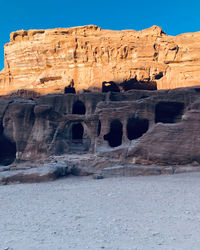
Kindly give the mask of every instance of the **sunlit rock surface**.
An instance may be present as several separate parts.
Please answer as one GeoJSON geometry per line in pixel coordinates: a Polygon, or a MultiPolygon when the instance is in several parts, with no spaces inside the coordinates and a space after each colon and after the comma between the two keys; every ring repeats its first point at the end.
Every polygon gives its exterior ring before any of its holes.
{"type": "Polygon", "coordinates": [[[6,94],[21,89],[25,89],[42,94],[55,93],[62,93],[65,88],[73,78],[75,87],[77,91],[85,90],[89,89],[97,92],[101,91],[102,81],[113,81],[119,84],[125,81],[132,79],[142,83],[143,87],[151,88],[151,84],[157,85],[157,89],[168,89],[180,87],[191,86],[200,84],[200,61],[199,57],[200,43],[200,32],[183,34],[176,36],[169,36],[164,33],[160,27],[156,26],[140,31],[128,30],[120,31],[104,30],[94,25],[71,28],[62,28],[47,30],[31,30],[27,31],[23,30],[11,33],[9,43],[5,45],[5,67],[0,73],[0,94],[6,94]]]}

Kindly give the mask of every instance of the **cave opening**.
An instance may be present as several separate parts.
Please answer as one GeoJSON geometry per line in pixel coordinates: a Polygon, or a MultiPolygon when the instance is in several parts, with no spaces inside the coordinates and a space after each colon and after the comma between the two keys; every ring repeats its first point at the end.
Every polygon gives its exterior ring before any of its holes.
{"type": "Polygon", "coordinates": [[[76,94],[76,91],[74,87],[68,86],[64,88],[64,93],[67,94],[76,94]]]}
{"type": "Polygon", "coordinates": [[[133,89],[144,90],[157,90],[157,85],[156,81],[138,81],[136,77],[129,80],[126,80],[120,83],[120,85],[124,91],[128,91],[133,89]]]}
{"type": "Polygon", "coordinates": [[[158,80],[162,78],[163,76],[163,72],[159,72],[156,76],[155,74],[155,79],[158,80]]]}
{"type": "Polygon", "coordinates": [[[73,114],[80,114],[84,115],[86,113],[86,109],[84,103],[78,100],[78,101],[75,102],[73,106],[72,113],[73,114]]]}
{"type": "Polygon", "coordinates": [[[146,133],[149,127],[149,121],[146,119],[132,117],[128,119],[127,126],[127,137],[129,140],[133,140],[139,138],[145,133],[146,133]]]}
{"type": "Polygon", "coordinates": [[[97,136],[99,136],[101,132],[101,121],[99,119],[97,131],[97,136]]]}
{"type": "Polygon", "coordinates": [[[155,121],[156,123],[160,122],[165,123],[173,123],[180,122],[184,111],[184,103],[176,102],[160,102],[156,105],[155,110],[155,121]]]}
{"type": "Polygon", "coordinates": [[[107,82],[105,80],[102,84],[102,91],[103,93],[110,92],[120,92],[120,90],[118,86],[115,82],[111,81],[107,82]]]}
{"type": "Polygon", "coordinates": [[[110,132],[108,134],[104,135],[104,140],[107,140],[109,144],[109,146],[114,147],[120,146],[122,143],[123,127],[122,123],[118,120],[113,120],[110,124],[110,132]]]}
{"type": "Polygon", "coordinates": [[[69,93],[74,94],[76,94],[76,91],[74,87],[74,81],[73,78],[70,82],[70,83],[66,88],[65,86],[64,92],[65,94],[69,93]]]}
{"type": "Polygon", "coordinates": [[[12,163],[13,163],[16,158],[16,144],[7,138],[3,135],[1,135],[0,138],[0,165],[6,166],[11,164],[12,163]]]}
{"type": "Polygon", "coordinates": [[[72,142],[75,143],[82,143],[83,137],[84,129],[81,123],[76,123],[78,124],[73,124],[72,127],[72,142]]]}

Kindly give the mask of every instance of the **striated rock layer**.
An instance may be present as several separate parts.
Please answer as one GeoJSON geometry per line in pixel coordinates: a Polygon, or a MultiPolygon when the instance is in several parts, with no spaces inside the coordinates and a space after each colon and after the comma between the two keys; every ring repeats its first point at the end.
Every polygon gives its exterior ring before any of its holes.
{"type": "Polygon", "coordinates": [[[41,94],[54,93],[61,93],[73,78],[76,90],[90,89],[93,91],[101,91],[101,85],[103,81],[112,81],[119,83],[132,79],[142,82],[148,86],[152,82],[157,82],[157,89],[168,89],[180,87],[191,86],[200,84],[200,59],[199,55],[200,47],[200,32],[184,34],[176,36],[167,36],[160,27],[154,26],[148,29],[140,31],[128,30],[120,31],[104,30],[93,25],[73,28],[62,28],[47,30],[31,30],[27,31],[23,30],[11,33],[9,43],[5,45],[5,67],[0,73],[0,94],[5,94],[22,89],[33,91],[41,94]]]}
{"type": "Polygon", "coordinates": [[[103,167],[117,165],[133,165],[137,164],[150,165],[152,164],[166,166],[187,165],[200,165],[200,138],[199,134],[200,126],[200,118],[199,114],[200,100],[200,87],[193,87],[191,88],[182,88],[174,90],[162,90],[156,91],[134,90],[124,93],[86,93],[78,95],[70,94],[53,94],[29,99],[16,97],[0,99],[0,165],[8,165],[14,161],[32,161],[46,159],[56,156],[69,156],[75,154],[76,163],[72,164],[84,169],[84,166],[93,173],[103,167]],[[86,160],[83,159],[86,154],[86,160]],[[81,154],[80,158],[77,156],[81,154]]]}

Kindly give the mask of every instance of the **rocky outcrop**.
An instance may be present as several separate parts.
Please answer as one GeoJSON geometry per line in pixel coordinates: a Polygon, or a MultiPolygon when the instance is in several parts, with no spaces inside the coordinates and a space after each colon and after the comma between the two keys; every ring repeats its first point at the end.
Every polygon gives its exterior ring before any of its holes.
{"type": "Polygon", "coordinates": [[[168,89],[180,87],[191,86],[200,84],[200,61],[199,57],[200,43],[200,32],[184,34],[173,37],[165,34],[160,27],[154,26],[148,29],[140,31],[129,30],[119,31],[104,30],[94,25],[63,29],[18,31],[11,33],[10,42],[5,45],[5,67],[0,74],[0,94],[5,94],[22,89],[28,90],[35,94],[62,93],[64,89],[73,78],[77,92],[86,89],[98,92],[101,91],[103,81],[112,81],[120,85],[123,92],[128,89],[137,87],[138,85],[142,88],[151,88],[153,82],[153,89],[157,85],[157,89],[168,89]],[[127,82],[131,79],[135,81],[127,82]]]}
{"type": "MultiPolygon", "coordinates": [[[[41,173],[31,169],[24,176],[23,162],[32,168],[42,164],[60,166],[61,162],[68,174],[81,175],[100,174],[102,170],[104,175],[114,175],[113,171],[117,171],[116,175],[129,175],[175,173],[200,170],[200,145],[199,140],[200,120],[199,116],[200,104],[200,87],[196,87],[154,91],[140,90],[134,90],[124,93],[116,92],[101,93],[65,94],[51,94],[33,98],[10,97],[0,99],[0,168],[2,183],[13,181],[24,180],[25,176],[29,177],[34,176],[34,181],[41,173]],[[6,170],[18,170],[7,175],[6,170]]],[[[48,168],[41,180],[53,179],[57,172],[57,168],[48,168]]],[[[59,171],[57,176],[62,176],[59,171]]]]}
{"type": "Polygon", "coordinates": [[[35,183],[40,182],[51,181],[56,179],[67,175],[68,174],[67,167],[59,164],[44,164],[41,166],[33,167],[25,167],[21,169],[18,168],[5,171],[1,171],[1,168],[0,171],[0,185],[5,185],[13,183],[35,183]]]}

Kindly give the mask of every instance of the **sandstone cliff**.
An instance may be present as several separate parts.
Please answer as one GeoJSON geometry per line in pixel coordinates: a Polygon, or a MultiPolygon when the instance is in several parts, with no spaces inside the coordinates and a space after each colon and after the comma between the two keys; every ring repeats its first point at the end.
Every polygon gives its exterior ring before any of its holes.
{"type": "Polygon", "coordinates": [[[159,26],[154,26],[148,29],[140,31],[129,30],[119,31],[104,30],[94,25],[72,28],[63,28],[47,30],[31,30],[27,31],[23,30],[11,33],[9,43],[5,45],[5,67],[0,74],[0,94],[6,94],[19,89],[25,89],[37,92],[42,94],[53,93],[61,93],[70,80],[74,80],[76,90],[90,89],[94,91],[101,91],[101,85],[103,81],[112,81],[119,83],[131,79],[135,79],[142,82],[147,85],[152,81],[157,82],[157,89],[164,89],[196,85],[200,85],[200,60],[199,56],[200,46],[200,32],[179,35],[175,37],[166,35],[159,26]]]}
{"type": "Polygon", "coordinates": [[[0,185],[15,182],[39,181],[53,179],[67,174],[82,175],[94,174],[106,176],[122,174],[130,176],[135,175],[143,175],[167,173],[171,174],[183,171],[200,171],[200,138],[199,134],[200,126],[199,110],[200,106],[200,87],[192,87],[167,90],[148,91],[144,90],[134,90],[124,93],[114,92],[100,93],[64,94],[51,94],[30,98],[13,97],[5,98],[4,96],[0,98],[0,185]],[[38,171],[29,169],[39,167],[38,171]]]}
{"type": "Polygon", "coordinates": [[[191,88],[182,88],[174,90],[163,90],[155,91],[135,90],[124,93],[86,93],[78,95],[72,94],[56,94],[46,95],[36,98],[22,98],[16,97],[0,99],[0,164],[9,163],[15,159],[20,160],[33,160],[44,159],[54,155],[87,154],[96,156],[107,157],[104,161],[104,165],[109,164],[111,159],[116,161],[118,165],[122,160],[131,164],[149,164],[172,165],[191,164],[194,162],[200,164],[200,157],[199,153],[200,147],[199,138],[200,122],[199,124],[200,87],[193,87],[191,88]]]}

